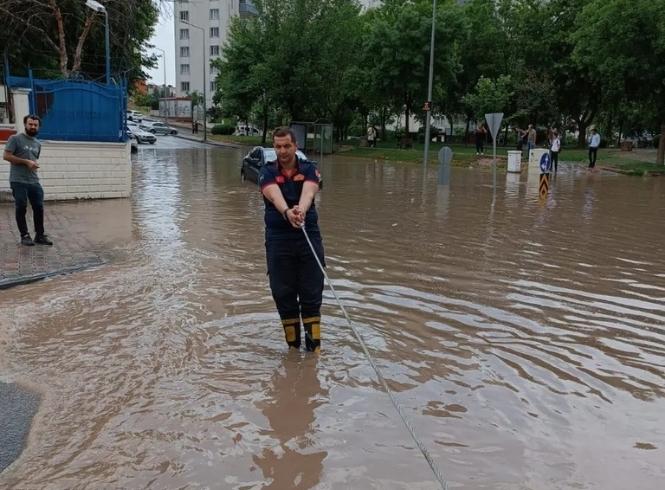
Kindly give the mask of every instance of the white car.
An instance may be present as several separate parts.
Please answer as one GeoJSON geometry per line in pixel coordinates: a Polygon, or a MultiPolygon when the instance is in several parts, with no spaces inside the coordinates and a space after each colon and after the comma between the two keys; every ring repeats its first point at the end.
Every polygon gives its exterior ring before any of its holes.
{"type": "Polygon", "coordinates": [[[144,117],[143,114],[139,113],[138,111],[130,110],[128,110],[126,115],[128,121],[132,121],[136,123],[141,123],[144,117]]]}
{"type": "Polygon", "coordinates": [[[137,143],[148,143],[153,144],[156,142],[156,138],[154,134],[145,131],[138,126],[129,123],[126,127],[126,131],[128,135],[132,138],[136,139],[137,143]]]}
{"type": "Polygon", "coordinates": [[[173,128],[162,122],[150,122],[144,121],[139,127],[144,130],[154,134],[173,135],[177,134],[177,130],[173,128]]]}

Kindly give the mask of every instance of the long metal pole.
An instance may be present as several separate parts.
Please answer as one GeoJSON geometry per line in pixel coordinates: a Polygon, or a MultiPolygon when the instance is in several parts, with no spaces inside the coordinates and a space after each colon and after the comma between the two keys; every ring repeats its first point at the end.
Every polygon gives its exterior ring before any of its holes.
{"type": "Polygon", "coordinates": [[[165,50],[160,48],[156,47],[154,48],[162,52],[163,68],[164,75],[163,84],[163,92],[162,97],[164,100],[165,117],[168,124],[168,118],[169,114],[168,107],[168,102],[166,101],[167,95],[166,73],[166,69],[165,50]]]}
{"type": "Polygon", "coordinates": [[[110,55],[109,32],[109,26],[108,13],[106,9],[104,9],[105,19],[105,41],[106,63],[106,79],[107,85],[110,85],[111,81],[110,72],[110,55]]]}
{"type": "Polygon", "coordinates": [[[206,56],[205,29],[201,28],[202,33],[203,49],[203,58],[202,62],[203,66],[203,133],[203,141],[207,143],[207,108],[206,75],[206,71],[207,66],[206,61],[206,56]]]}
{"type": "Polygon", "coordinates": [[[433,0],[432,26],[431,33],[430,56],[428,89],[427,104],[425,116],[425,141],[423,163],[425,166],[428,161],[429,148],[430,144],[430,129],[431,107],[432,96],[433,74],[435,39],[436,15],[436,0],[433,0]]]}
{"type": "Polygon", "coordinates": [[[202,32],[203,54],[203,62],[202,60],[203,68],[203,131],[204,129],[203,141],[207,143],[207,108],[206,71],[206,51],[205,36],[206,32],[204,28],[184,20],[179,21],[200,30],[202,32]]]}

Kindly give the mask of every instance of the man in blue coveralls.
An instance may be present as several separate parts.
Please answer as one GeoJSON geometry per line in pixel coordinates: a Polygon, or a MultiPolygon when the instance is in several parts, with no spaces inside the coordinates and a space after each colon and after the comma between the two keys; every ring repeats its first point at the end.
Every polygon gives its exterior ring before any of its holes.
{"type": "Polygon", "coordinates": [[[259,176],[259,183],[265,202],[266,250],[270,286],[281,320],[288,345],[296,349],[301,345],[301,318],[304,326],[306,350],[316,352],[320,350],[320,312],[323,288],[323,275],[301,229],[304,226],[320,261],[324,265],[324,253],[314,198],[319,189],[320,175],[314,163],[299,159],[296,154],[297,148],[295,133],[289,128],[278,128],[273,135],[273,144],[278,160],[264,164],[259,176]]]}

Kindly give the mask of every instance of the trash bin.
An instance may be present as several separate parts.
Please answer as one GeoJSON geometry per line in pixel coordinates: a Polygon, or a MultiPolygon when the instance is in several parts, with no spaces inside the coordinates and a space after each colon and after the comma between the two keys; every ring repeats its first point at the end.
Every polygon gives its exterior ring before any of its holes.
{"type": "Polygon", "coordinates": [[[507,171],[514,173],[521,173],[521,161],[522,151],[508,151],[507,171]]]}

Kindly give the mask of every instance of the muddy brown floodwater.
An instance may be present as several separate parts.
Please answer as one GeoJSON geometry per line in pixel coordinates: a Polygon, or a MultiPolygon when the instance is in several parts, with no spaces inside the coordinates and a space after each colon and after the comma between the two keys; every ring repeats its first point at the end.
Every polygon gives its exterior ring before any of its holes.
{"type": "MultiPolygon", "coordinates": [[[[632,178],[563,165],[546,203],[539,204],[533,180],[500,172],[493,190],[491,172],[454,168],[449,186],[438,185],[437,168],[334,157],[321,162],[325,186],[318,199],[329,273],[344,303],[421,438],[453,489],[663,489],[665,478],[665,272],[664,238],[665,180],[632,178]]],[[[287,353],[266,279],[261,198],[254,184],[239,182],[240,150],[144,150],[136,156],[131,200],[52,204],[48,212],[77,216],[77,231],[99,249],[107,264],[94,269],[0,292],[0,379],[22,383],[42,392],[42,403],[22,458],[0,475],[2,488],[438,489],[427,464],[399,420],[328,290],[324,296],[323,352],[320,358],[287,353]]]]}

